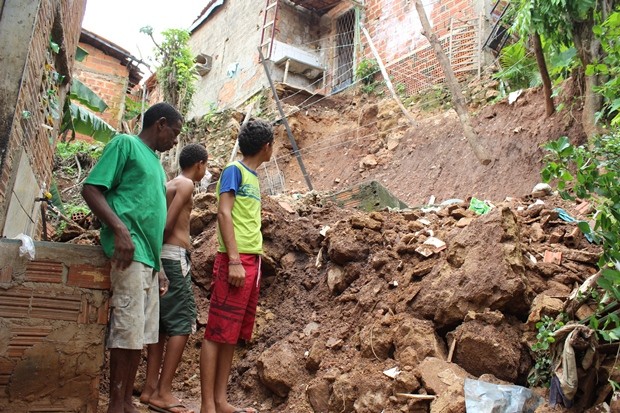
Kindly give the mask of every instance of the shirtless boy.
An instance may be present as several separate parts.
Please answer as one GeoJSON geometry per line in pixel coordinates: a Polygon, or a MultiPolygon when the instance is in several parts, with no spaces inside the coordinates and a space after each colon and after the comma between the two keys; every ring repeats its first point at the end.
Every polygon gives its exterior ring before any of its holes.
{"type": "Polygon", "coordinates": [[[162,268],[170,282],[167,293],[160,298],[160,328],[159,343],[148,345],[147,369],[145,385],[140,398],[141,402],[148,404],[151,410],[164,413],[188,413],[192,411],[185,408],[172,393],[172,382],[190,333],[196,332],[196,307],[192,290],[189,253],[191,247],[189,226],[193,200],[194,183],[200,181],[205,175],[208,157],[207,150],[200,144],[189,144],[182,149],[179,159],[181,174],[166,184],[167,215],[164,233],[164,243],[161,256],[162,268]]]}

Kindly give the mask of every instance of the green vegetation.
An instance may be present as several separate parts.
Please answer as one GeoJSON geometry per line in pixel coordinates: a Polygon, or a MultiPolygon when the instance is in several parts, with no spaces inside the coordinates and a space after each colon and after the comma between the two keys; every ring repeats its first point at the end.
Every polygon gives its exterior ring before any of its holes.
{"type": "Polygon", "coordinates": [[[363,93],[368,94],[375,93],[379,86],[380,86],[384,83],[375,81],[374,76],[380,69],[378,64],[376,60],[372,59],[362,59],[358,65],[355,71],[355,75],[358,80],[362,83],[361,89],[363,93]]]}
{"type": "Polygon", "coordinates": [[[96,144],[92,144],[82,141],[73,141],[71,142],[59,142],[56,148],[56,155],[62,160],[73,159],[76,155],[81,154],[87,154],[95,160],[99,159],[103,150],[103,145],[95,143],[96,144]]]}
{"type": "Polygon", "coordinates": [[[139,30],[148,35],[152,40],[155,45],[155,57],[159,65],[157,69],[157,79],[162,89],[165,100],[177,108],[184,116],[188,113],[195,91],[195,87],[194,83],[197,75],[195,68],[194,59],[188,45],[190,35],[188,31],[177,29],[171,29],[161,32],[164,39],[161,45],[156,42],[153,36],[153,29],[149,26],[145,26],[139,30]]]}
{"type": "Polygon", "coordinates": [[[539,86],[541,83],[541,79],[535,59],[527,53],[524,43],[521,41],[505,47],[501,50],[499,60],[502,70],[494,74],[494,78],[498,79],[501,83],[500,91],[504,92],[505,95],[508,90],[514,91],[515,90],[539,86]]]}
{"type": "Polygon", "coordinates": [[[535,364],[528,377],[528,384],[533,387],[540,386],[549,386],[551,378],[552,357],[550,349],[551,345],[556,341],[553,334],[560,328],[564,326],[565,315],[563,313],[557,321],[548,316],[543,316],[536,326],[538,332],[536,337],[537,339],[536,343],[531,347],[535,355],[535,364]]]}
{"type": "Polygon", "coordinates": [[[568,199],[587,199],[595,205],[596,212],[591,218],[591,223],[583,221],[578,224],[580,229],[603,247],[603,254],[599,260],[600,276],[597,287],[589,292],[597,307],[597,311],[589,320],[590,327],[596,330],[602,339],[609,342],[620,340],[620,165],[620,130],[612,133],[596,137],[586,146],[572,146],[566,137],[548,143],[543,147],[548,151],[547,164],[541,173],[544,181],[556,180],[562,197],[568,199]]]}
{"type": "Polygon", "coordinates": [[[70,92],[65,101],[63,112],[63,116],[60,130],[60,134],[64,136],[70,132],[71,134],[71,140],[75,139],[75,134],[80,133],[89,136],[98,141],[104,143],[108,142],[111,138],[117,134],[116,130],[92,112],[101,113],[107,109],[108,105],[96,94],[89,88],[77,79],[73,78],[72,82],[70,92]],[[79,103],[84,106],[78,106],[75,102],[79,103]]]}
{"type": "Polygon", "coordinates": [[[620,44],[617,39],[620,38],[620,11],[616,11],[609,16],[606,21],[594,27],[593,30],[596,35],[601,41],[601,45],[605,53],[603,58],[594,64],[589,65],[586,69],[586,75],[597,75],[602,77],[605,81],[599,86],[594,89],[604,97],[603,107],[599,115],[599,119],[603,118],[609,121],[612,127],[620,127],[620,44]]]}

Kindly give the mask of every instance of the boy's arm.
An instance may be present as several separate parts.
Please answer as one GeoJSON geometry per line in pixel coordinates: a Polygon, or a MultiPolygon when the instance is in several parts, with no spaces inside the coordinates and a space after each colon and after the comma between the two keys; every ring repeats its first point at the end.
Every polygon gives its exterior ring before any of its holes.
{"type": "Polygon", "coordinates": [[[224,245],[226,249],[229,260],[229,273],[228,282],[235,287],[239,287],[243,285],[245,280],[245,272],[244,268],[240,263],[240,258],[235,238],[232,215],[232,210],[235,199],[235,195],[234,191],[220,193],[220,198],[218,206],[217,221],[224,245]]]}
{"type": "Polygon", "coordinates": [[[106,200],[100,187],[88,184],[83,184],[82,195],[92,212],[104,223],[111,228],[114,234],[114,252],[111,259],[116,266],[120,269],[126,269],[131,263],[133,259],[135,247],[130,234],[126,226],[114,212],[110,207],[106,200]]]}
{"type": "Polygon", "coordinates": [[[164,242],[172,235],[180,214],[192,199],[194,188],[194,184],[188,180],[180,180],[177,184],[175,194],[169,206],[168,207],[164,232],[164,242]]]}

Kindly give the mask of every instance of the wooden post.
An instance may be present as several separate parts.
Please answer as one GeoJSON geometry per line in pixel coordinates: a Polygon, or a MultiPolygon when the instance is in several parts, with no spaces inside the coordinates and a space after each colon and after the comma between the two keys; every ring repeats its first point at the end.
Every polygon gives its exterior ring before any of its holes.
{"type": "Polygon", "coordinates": [[[283,110],[273,81],[270,73],[268,69],[266,60],[263,55],[261,48],[259,47],[258,49],[260,57],[262,63],[268,80],[278,109],[282,120],[287,132],[289,139],[303,175],[307,185],[310,191],[314,190],[313,189],[310,179],[306,171],[302,158],[286,117],[286,115],[283,110]]]}
{"type": "Polygon", "coordinates": [[[417,124],[413,117],[410,113],[405,107],[396,93],[394,89],[388,74],[379,54],[378,53],[370,36],[364,25],[360,21],[360,26],[367,40],[373,54],[379,66],[387,86],[391,93],[395,101],[396,101],[404,115],[405,115],[410,122],[412,126],[416,126],[417,124]]]}
{"type": "MultiPolygon", "coordinates": [[[[249,120],[251,116],[251,113],[253,109],[254,104],[252,101],[246,108],[246,113],[243,121],[241,126],[242,126],[246,125],[249,120]]],[[[229,160],[229,163],[235,161],[239,147],[239,145],[238,138],[235,142],[235,144],[229,160]]]]}
{"type": "Polygon", "coordinates": [[[290,59],[287,59],[286,61],[285,68],[284,72],[283,79],[282,83],[286,84],[287,82],[288,75],[290,64],[290,59]]]}
{"type": "Polygon", "coordinates": [[[463,98],[462,91],[445,53],[431,26],[423,6],[421,0],[415,0],[415,5],[424,31],[423,35],[427,38],[434,49],[439,62],[446,78],[447,85],[451,92],[453,105],[458,115],[464,130],[465,135],[474,153],[478,159],[483,165],[487,165],[491,162],[491,158],[486,149],[480,143],[477,135],[470,121],[467,109],[463,98]]]}

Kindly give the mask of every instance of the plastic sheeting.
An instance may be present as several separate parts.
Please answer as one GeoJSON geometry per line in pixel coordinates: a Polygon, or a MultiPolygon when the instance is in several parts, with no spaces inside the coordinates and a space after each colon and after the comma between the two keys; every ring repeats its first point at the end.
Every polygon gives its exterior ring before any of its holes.
{"type": "Polygon", "coordinates": [[[539,405],[543,403],[543,399],[539,396],[535,395],[530,389],[515,385],[499,385],[477,380],[466,378],[465,380],[464,389],[466,405],[466,412],[471,413],[533,413],[539,405]]]}

